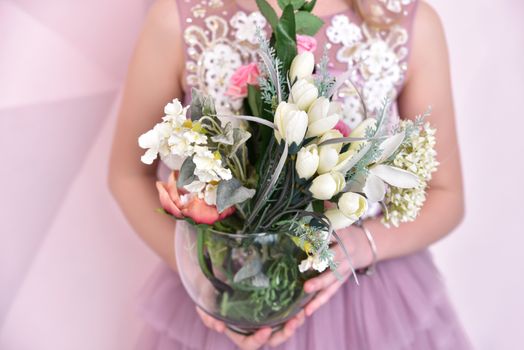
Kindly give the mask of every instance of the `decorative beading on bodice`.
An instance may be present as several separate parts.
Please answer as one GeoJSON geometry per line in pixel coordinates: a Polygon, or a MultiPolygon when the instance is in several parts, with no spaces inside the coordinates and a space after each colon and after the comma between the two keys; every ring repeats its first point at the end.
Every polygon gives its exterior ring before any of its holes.
{"type": "MultiPolygon", "coordinates": [[[[416,0],[376,0],[376,10],[400,14],[400,20],[386,29],[375,27],[367,23],[356,13],[350,9],[330,16],[322,16],[325,24],[315,37],[319,46],[315,53],[318,63],[325,45],[330,61],[329,68],[336,75],[348,70],[352,72],[349,80],[339,89],[337,99],[343,106],[345,122],[353,129],[364,117],[364,110],[354,85],[358,88],[366,103],[368,115],[373,116],[378,113],[386,97],[394,102],[402,88],[407,67],[411,26],[415,10],[416,0]]],[[[213,96],[216,102],[218,111],[225,114],[240,112],[243,100],[230,97],[226,93],[230,79],[237,68],[255,60],[257,46],[256,27],[260,28],[261,36],[268,37],[271,30],[264,17],[258,12],[249,13],[234,1],[228,0],[177,0],[178,8],[183,26],[183,37],[185,45],[186,60],[185,87],[187,96],[193,87],[213,96]]]]}

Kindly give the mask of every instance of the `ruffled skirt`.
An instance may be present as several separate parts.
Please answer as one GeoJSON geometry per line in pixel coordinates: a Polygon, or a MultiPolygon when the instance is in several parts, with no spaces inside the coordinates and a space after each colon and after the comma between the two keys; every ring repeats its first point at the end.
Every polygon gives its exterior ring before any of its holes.
{"type": "MultiPolygon", "coordinates": [[[[374,276],[360,276],[360,286],[356,285],[350,280],[324,305],[299,328],[293,337],[276,349],[282,350],[364,350],[394,350],[415,349],[419,350],[448,349],[458,350],[472,348],[449,302],[444,285],[429,252],[425,250],[409,256],[382,262],[378,265],[374,276]]],[[[231,350],[237,348],[228,338],[205,327],[196,312],[195,306],[186,292],[177,274],[166,265],[162,263],[144,286],[138,305],[139,312],[146,322],[146,326],[137,343],[136,350],[231,350]]]]}

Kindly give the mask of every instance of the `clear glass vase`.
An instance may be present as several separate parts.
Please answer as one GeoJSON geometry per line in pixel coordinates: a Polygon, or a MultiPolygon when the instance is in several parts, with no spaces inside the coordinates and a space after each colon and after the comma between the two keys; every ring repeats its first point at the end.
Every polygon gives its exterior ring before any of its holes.
{"type": "Polygon", "coordinates": [[[193,301],[203,310],[210,315],[225,322],[230,328],[240,333],[249,334],[264,326],[277,329],[297,313],[314,296],[303,291],[303,285],[306,280],[318,274],[315,270],[304,273],[299,272],[298,266],[307,256],[295,243],[292,237],[282,232],[269,232],[240,235],[220,232],[208,228],[194,227],[184,222],[178,222],[175,243],[177,265],[182,282],[193,301]]]}

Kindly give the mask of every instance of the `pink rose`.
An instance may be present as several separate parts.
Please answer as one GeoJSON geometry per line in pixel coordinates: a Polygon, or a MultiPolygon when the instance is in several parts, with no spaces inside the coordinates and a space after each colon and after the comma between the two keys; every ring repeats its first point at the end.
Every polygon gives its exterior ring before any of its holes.
{"type": "Polygon", "coordinates": [[[164,210],[178,219],[191,218],[196,224],[206,224],[210,225],[231,215],[235,212],[235,207],[230,207],[228,208],[220,214],[215,206],[208,205],[204,200],[193,194],[184,193],[185,191],[176,187],[175,171],[169,175],[168,183],[157,181],[156,186],[158,191],[161,204],[164,210]],[[182,192],[182,196],[178,193],[182,192]]]}
{"type": "Polygon", "coordinates": [[[298,54],[308,51],[310,52],[314,52],[316,50],[317,46],[317,42],[315,38],[307,35],[297,35],[296,38],[297,44],[298,54]]]}
{"type": "Polygon", "coordinates": [[[334,129],[338,130],[344,137],[348,137],[351,131],[351,130],[347,124],[342,120],[339,120],[337,124],[335,125],[334,129]]]}
{"type": "Polygon", "coordinates": [[[231,77],[229,86],[226,94],[233,97],[240,98],[246,97],[248,94],[248,89],[247,85],[258,85],[258,78],[260,74],[256,63],[251,63],[246,65],[240,66],[231,77]]]}

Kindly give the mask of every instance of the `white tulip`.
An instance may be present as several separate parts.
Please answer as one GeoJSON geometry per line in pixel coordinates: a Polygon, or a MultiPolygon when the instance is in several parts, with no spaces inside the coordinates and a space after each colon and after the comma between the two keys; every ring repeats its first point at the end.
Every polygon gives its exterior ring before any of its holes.
{"type": "Polygon", "coordinates": [[[275,132],[275,136],[279,142],[283,138],[289,146],[293,143],[300,144],[304,138],[307,128],[307,114],[303,111],[298,110],[297,106],[291,103],[281,102],[278,106],[275,113],[274,123],[276,127],[275,132]]]}
{"type": "MultiPolygon", "coordinates": [[[[350,133],[349,137],[360,138],[367,136],[366,135],[366,130],[369,128],[375,129],[377,121],[373,118],[368,118],[364,120],[350,133]]],[[[351,143],[349,149],[355,151],[359,149],[362,144],[366,143],[366,141],[357,141],[351,143]]]]}
{"type": "Polygon", "coordinates": [[[329,130],[334,128],[338,122],[340,118],[339,114],[334,113],[330,113],[330,103],[327,98],[322,96],[315,100],[311,105],[308,110],[309,124],[307,133],[305,137],[314,137],[319,136],[323,134],[329,130]]]}
{"type": "Polygon", "coordinates": [[[324,214],[329,220],[334,231],[335,230],[339,230],[347,227],[352,225],[356,220],[349,218],[345,215],[343,214],[341,210],[334,208],[335,209],[330,209],[325,212],[324,214]]]}
{"type": "Polygon", "coordinates": [[[307,146],[300,149],[297,155],[296,164],[296,170],[300,178],[304,179],[308,179],[315,174],[318,168],[319,164],[319,159],[318,148],[316,144],[312,144],[307,146]]]}
{"type": "Polygon", "coordinates": [[[341,191],[345,186],[345,180],[343,175],[337,172],[331,172],[320,175],[314,179],[309,189],[312,194],[314,198],[322,200],[328,200],[341,191]]]}
{"type": "Polygon", "coordinates": [[[337,149],[333,147],[329,147],[332,145],[323,146],[319,147],[319,160],[318,173],[321,174],[326,173],[330,171],[337,165],[339,158],[339,153],[337,149]]]}
{"type": "Polygon", "coordinates": [[[346,192],[339,197],[338,206],[339,210],[347,217],[353,220],[357,220],[366,212],[367,208],[367,202],[365,197],[359,194],[352,192],[346,192]]]}
{"type": "Polygon", "coordinates": [[[314,101],[307,111],[309,119],[309,124],[327,117],[330,107],[330,103],[329,99],[323,96],[320,97],[314,101]]]}
{"type": "Polygon", "coordinates": [[[306,79],[300,79],[296,82],[295,82],[291,88],[289,99],[289,102],[296,104],[300,110],[306,111],[317,98],[318,96],[318,91],[317,87],[306,79]]]}
{"type": "Polygon", "coordinates": [[[301,79],[309,77],[312,75],[314,69],[315,61],[313,53],[309,52],[304,52],[294,57],[290,67],[289,76],[291,82],[294,82],[295,79],[301,79]]]}
{"type": "MultiPolygon", "coordinates": [[[[332,139],[342,138],[343,136],[341,132],[336,129],[331,129],[326,132],[319,138],[318,143],[319,144],[332,139]]],[[[335,148],[339,153],[344,144],[340,142],[341,143],[335,143],[327,145],[321,146],[322,147],[330,147],[335,148]]]]}

